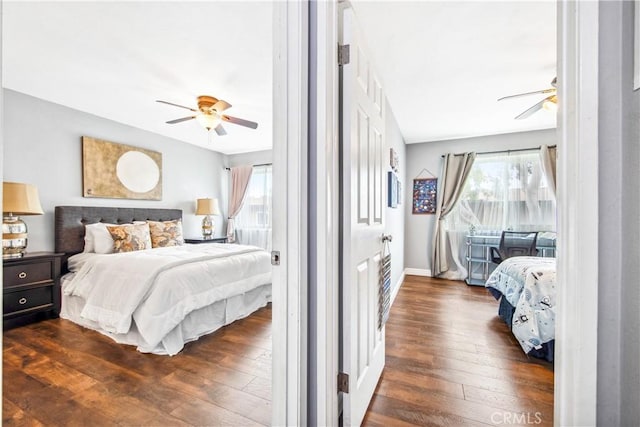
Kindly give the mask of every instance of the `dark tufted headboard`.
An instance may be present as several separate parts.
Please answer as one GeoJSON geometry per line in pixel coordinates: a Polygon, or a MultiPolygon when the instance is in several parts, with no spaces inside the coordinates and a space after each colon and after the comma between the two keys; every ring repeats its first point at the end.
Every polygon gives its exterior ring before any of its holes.
{"type": "Polygon", "coordinates": [[[129,208],[68,206],[56,206],[55,211],[55,251],[59,253],[65,253],[64,263],[69,256],[84,251],[84,236],[85,232],[84,225],[99,222],[116,223],[116,224],[147,220],[158,221],[164,221],[182,218],[182,211],[178,209],[129,208]]]}

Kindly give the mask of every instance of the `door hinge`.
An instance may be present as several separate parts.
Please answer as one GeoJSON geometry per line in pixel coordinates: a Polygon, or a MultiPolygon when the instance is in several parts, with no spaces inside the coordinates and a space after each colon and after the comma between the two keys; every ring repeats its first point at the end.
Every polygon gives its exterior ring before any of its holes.
{"type": "Polygon", "coordinates": [[[275,266],[280,265],[280,252],[278,251],[272,251],[271,254],[271,264],[275,266]]]}
{"type": "Polygon", "coordinates": [[[350,60],[350,45],[339,45],[338,48],[338,65],[341,66],[348,64],[349,64],[350,60]]]}
{"type": "Polygon", "coordinates": [[[338,392],[349,393],[349,375],[343,372],[339,372],[341,373],[338,373],[338,392]]]}

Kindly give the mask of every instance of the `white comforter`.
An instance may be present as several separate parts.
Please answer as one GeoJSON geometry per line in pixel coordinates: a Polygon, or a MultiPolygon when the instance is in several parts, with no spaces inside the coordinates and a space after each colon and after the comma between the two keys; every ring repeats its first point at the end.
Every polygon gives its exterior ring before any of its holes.
{"type": "Polygon", "coordinates": [[[81,263],[76,273],[66,282],[63,290],[64,294],[80,297],[87,301],[80,316],[95,323],[104,331],[114,334],[127,334],[134,320],[139,333],[151,349],[157,346],[165,336],[191,312],[221,300],[247,292],[260,286],[271,283],[271,267],[269,254],[258,247],[224,244],[207,244],[203,245],[188,245],[118,254],[98,255],[81,254],[81,263]]]}

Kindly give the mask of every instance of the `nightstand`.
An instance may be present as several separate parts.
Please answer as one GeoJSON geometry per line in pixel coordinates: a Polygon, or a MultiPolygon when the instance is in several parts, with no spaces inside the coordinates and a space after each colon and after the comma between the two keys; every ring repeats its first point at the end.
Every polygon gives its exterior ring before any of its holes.
{"type": "Polygon", "coordinates": [[[227,243],[227,237],[216,237],[209,239],[205,239],[201,237],[197,238],[188,238],[184,239],[186,244],[187,243],[193,244],[210,243],[227,243]]]}
{"type": "Polygon", "coordinates": [[[44,315],[48,317],[57,317],[60,312],[61,303],[60,294],[60,283],[61,261],[63,254],[47,252],[32,252],[20,258],[8,259],[3,259],[3,327],[7,328],[31,322],[44,315]]]}

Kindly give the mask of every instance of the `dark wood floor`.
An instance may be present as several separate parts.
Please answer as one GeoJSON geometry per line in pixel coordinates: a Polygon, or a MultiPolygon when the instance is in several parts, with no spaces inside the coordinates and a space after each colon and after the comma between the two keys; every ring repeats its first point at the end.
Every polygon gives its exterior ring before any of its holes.
{"type": "Polygon", "coordinates": [[[364,426],[403,426],[416,425],[451,426],[474,425],[553,425],[553,365],[526,356],[504,322],[497,317],[497,302],[484,288],[468,286],[463,283],[408,275],[392,308],[386,328],[386,366],[364,421],[364,426]]]}
{"type": "Polygon", "coordinates": [[[239,426],[271,425],[271,310],[269,306],[210,335],[188,344],[182,352],[172,357],[137,353],[134,347],[116,344],[111,339],[61,319],[49,320],[6,331],[3,340],[3,425],[107,426],[116,425],[140,426],[221,425],[239,426]]]}
{"type": "MultiPolygon", "coordinates": [[[[115,344],[109,338],[61,319],[45,321],[4,332],[3,360],[3,425],[132,425],[269,425],[271,420],[271,311],[269,307],[188,345],[175,357],[140,354],[133,347],[115,344]]],[[[549,364],[527,358],[504,323],[497,316],[497,303],[483,288],[469,287],[462,283],[408,276],[395,301],[386,330],[386,367],[364,422],[368,426],[434,425],[439,426],[484,425],[553,425],[553,371],[549,364]]]]}

